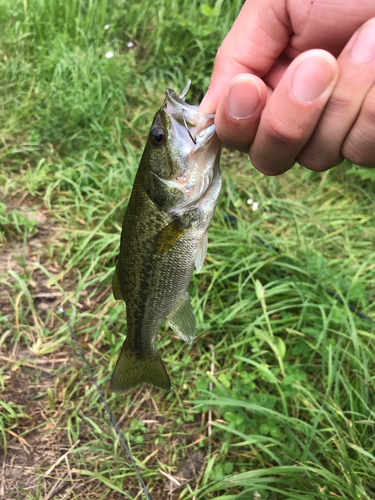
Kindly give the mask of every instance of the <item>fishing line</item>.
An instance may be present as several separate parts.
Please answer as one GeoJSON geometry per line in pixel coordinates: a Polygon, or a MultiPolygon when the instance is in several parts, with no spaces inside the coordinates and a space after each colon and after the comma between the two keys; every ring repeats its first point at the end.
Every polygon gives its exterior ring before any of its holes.
{"type": "Polygon", "coordinates": [[[194,143],[195,144],[196,144],[196,140],[193,137],[188,127],[186,122],[184,113],[184,109],[181,110],[181,111],[183,119],[184,124],[187,131],[191,139],[194,143]]]}
{"type": "MultiPolygon", "coordinates": [[[[330,295],[342,304],[345,305],[353,312],[361,318],[368,321],[374,325],[375,325],[374,321],[363,313],[353,305],[345,301],[337,294],[329,288],[323,286],[323,289],[330,295]]],[[[269,245],[257,235],[252,235],[259,243],[267,248],[267,249],[275,251],[279,253],[282,251],[279,248],[269,245]]],[[[313,279],[313,283],[317,283],[317,279],[313,279]]],[[[293,261],[290,262],[294,265],[293,261]]]]}
{"type": "Polygon", "coordinates": [[[65,322],[67,323],[69,331],[76,345],[77,350],[84,362],[90,374],[92,380],[95,385],[98,392],[102,401],[105,405],[106,411],[109,415],[112,421],[114,427],[129,457],[133,465],[137,475],[144,490],[142,496],[146,495],[148,500],[153,500],[142,477],[138,468],[126,443],[114,417],[106,401],[100,388],[85,356],[81,348],[77,338],[72,328],[63,308],[57,305],[56,310],[60,312],[65,322]]]}

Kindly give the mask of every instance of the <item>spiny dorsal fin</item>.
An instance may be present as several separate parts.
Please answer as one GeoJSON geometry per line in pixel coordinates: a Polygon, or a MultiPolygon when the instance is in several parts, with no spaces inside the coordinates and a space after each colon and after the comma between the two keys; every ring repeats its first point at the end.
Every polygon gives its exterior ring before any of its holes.
{"type": "Polygon", "coordinates": [[[172,222],[165,227],[158,235],[155,240],[153,247],[154,254],[158,255],[162,255],[166,253],[171,249],[172,249],[182,235],[188,228],[189,226],[185,225],[179,218],[175,218],[172,222]]]}
{"type": "Polygon", "coordinates": [[[174,312],[170,314],[167,318],[169,325],[174,331],[181,339],[189,344],[193,342],[195,336],[196,330],[196,321],[191,303],[190,302],[190,295],[186,292],[185,296],[182,298],[174,312]]]}

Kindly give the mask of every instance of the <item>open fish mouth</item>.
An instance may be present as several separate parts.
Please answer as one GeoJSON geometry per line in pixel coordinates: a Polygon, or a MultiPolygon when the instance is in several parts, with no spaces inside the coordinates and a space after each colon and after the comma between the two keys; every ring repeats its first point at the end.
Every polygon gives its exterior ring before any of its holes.
{"type": "Polygon", "coordinates": [[[172,133],[175,137],[186,138],[186,133],[184,133],[183,128],[189,135],[192,141],[197,145],[209,140],[215,134],[214,120],[215,114],[205,114],[198,111],[198,106],[185,103],[185,96],[190,86],[191,81],[190,80],[180,96],[173,89],[167,89],[166,94],[166,98],[164,104],[164,109],[166,113],[170,118],[172,123],[176,122],[182,127],[175,127],[172,133]]]}
{"type": "Polygon", "coordinates": [[[171,208],[171,212],[177,213],[185,210],[195,205],[204,194],[214,179],[218,168],[221,144],[216,134],[214,122],[215,114],[205,114],[198,111],[198,106],[187,104],[184,99],[188,89],[189,83],[180,96],[173,90],[167,88],[165,101],[162,108],[168,117],[170,125],[169,132],[170,144],[175,153],[175,157],[179,159],[180,172],[174,179],[164,179],[163,182],[172,188],[176,188],[181,191],[182,196],[177,205],[171,208]]]}

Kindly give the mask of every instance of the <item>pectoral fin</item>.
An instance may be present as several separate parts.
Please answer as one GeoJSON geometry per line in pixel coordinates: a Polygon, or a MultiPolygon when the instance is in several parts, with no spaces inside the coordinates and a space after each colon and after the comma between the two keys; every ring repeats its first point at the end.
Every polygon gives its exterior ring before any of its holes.
{"type": "Polygon", "coordinates": [[[190,302],[190,295],[186,291],[186,294],[180,302],[174,312],[167,317],[169,325],[173,330],[181,339],[189,344],[193,342],[195,336],[196,330],[196,321],[191,303],[190,302]]]}
{"type": "Polygon", "coordinates": [[[184,224],[179,218],[176,218],[160,232],[156,238],[153,246],[153,250],[154,254],[158,255],[162,255],[166,253],[173,248],[179,239],[190,226],[184,224]]]}
{"type": "Polygon", "coordinates": [[[118,272],[118,266],[116,266],[116,269],[113,277],[112,286],[113,294],[115,299],[118,300],[122,300],[122,298],[119,281],[118,272]]]}
{"type": "Polygon", "coordinates": [[[195,262],[196,272],[199,273],[204,263],[205,258],[207,254],[208,237],[207,230],[202,237],[199,243],[196,256],[195,257],[195,262]]]}

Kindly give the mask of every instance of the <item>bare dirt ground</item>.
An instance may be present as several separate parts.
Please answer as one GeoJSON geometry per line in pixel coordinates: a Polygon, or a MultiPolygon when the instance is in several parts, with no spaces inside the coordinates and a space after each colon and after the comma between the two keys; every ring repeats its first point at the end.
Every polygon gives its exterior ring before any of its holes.
{"type": "MultiPolygon", "coordinates": [[[[30,337],[32,329],[27,327],[37,324],[45,326],[46,311],[54,307],[62,295],[47,283],[51,280],[36,264],[43,264],[53,277],[59,270],[56,265],[50,263],[45,251],[49,239],[58,237],[58,228],[49,221],[46,211],[35,206],[32,200],[23,200],[18,204],[12,200],[7,207],[11,209],[16,208],[18,213],[37,221],[37,231],[35,235],[28,238],[25,245],[16,238],[8,240],[0,255],[0,310],[3,317],[12,318],[14,322],[12,330],[0,324],[5,340],[0,351],[0,364],[6,382],[0,398],[5,402],[19,405],[23,409],[15,429],[6,431],[7,452],[0,450],[0,462],[2,466],[0,477],[0,498],[24,498],[27,493],[36,494],[40,477],[35,471],[56,462],[63,452],[70,448],[69,442],[62,432],[53,432],[57,427],[59,417],[58,412],[51,417],[48,410],[48,390],[55,387],[57,376],[54,369],[69,362],[69,352],[65,350],[45,356],[40,356],[28,347],[29,342],[23,336],[30,337]],[[19,313],[20,302],[24,294],[22,289],[15,296],[14,287],[18,276],[25,276],[34,308],[38,315],[28,312],[28,325],[20,324],[19,313]]],[[[58,488],[55,481],[46,479],[40,498],[52,498],[47,492],[53,489],[56,494],[66,485],[57,476],[58,488]]],[[[52,315],[48,326],[53,328],[53,319],[52,315]]]]}

